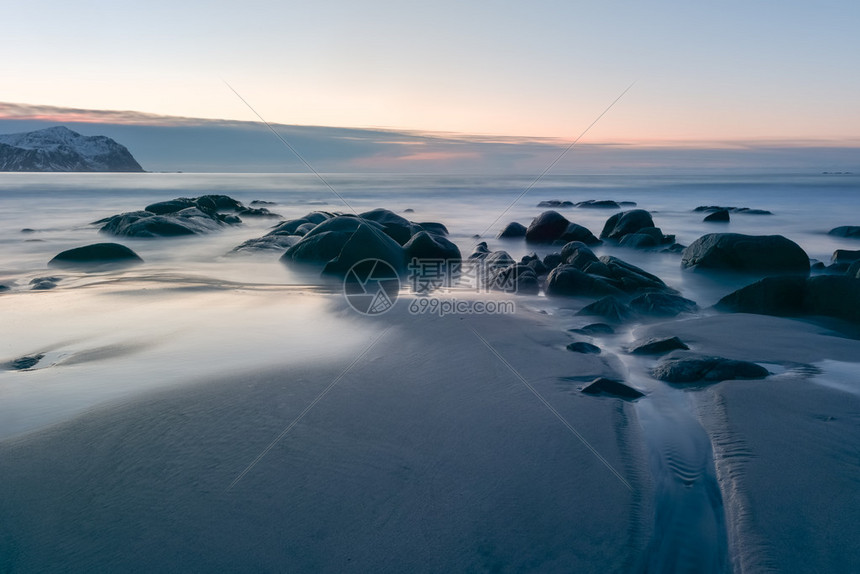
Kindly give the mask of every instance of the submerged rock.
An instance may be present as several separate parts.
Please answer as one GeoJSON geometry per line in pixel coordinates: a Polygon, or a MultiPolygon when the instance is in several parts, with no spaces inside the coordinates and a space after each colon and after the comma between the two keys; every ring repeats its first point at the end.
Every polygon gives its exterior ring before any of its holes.
{"type": "Polygon", "coordinates": [[[755,363],[733,360],[720,357],[690,355],[681,357],[665,359],[652,370],[652,374],[655,378],[672,383],[711,383],[727,380],[750,379],[759,379],[767,377],[770,373],[763,367],[755,363]]]}
{"type": "Polygon", "coordinates": [[[569,329],[570,332],[591,336],[600,335],[607,335],[614,334],[615,330],[610,325],[603,323],[593,323],[577,329],[569,329]]]}
{"type": "Polygon", "coordinates": [[[567,345],[566,348],[569,351],[585,354],[599,354],[602,352],[600,348],[592,344],[585,342],[574,342],[567,345]]]}
{"type": "Polygon", "coordinates": [[[704,222],[730,222],[730,215],[728,209],[721,209],[712,212],[703,219],[704,222]]]}
{"type": "Polygon", "coordinates": [[[842,226],[831,229],[827,234],[841,237],[852,238],[860,238],[860,226],[842,226]]]}
{"type": "Polygon", "coordinates": [[[632,317],[632,312],[630,308],[617,298],[612,296],[607,296],[582,308],[576,315],[601,317],[604,319],[616,323],[621,323],[632,317]]]}
{"type": "Polygon", "coordinates": [[[564,264],[552,270],[547,277],[546,294],[552,296],[589,296],[596,297],[614,294],[622,294],[621,290],[602,278],[585,273],[572,265],[564,264]]]}
{"type": "Polygon", "coordinates": [[[48,262],[48,266],[80,268],[97,268],[107,266],[125,266],[143,263],[142,259],[133,251],[127,247],[114,243],[97,243],[61,252],[48,262]]]}
{"type": "Polygon", "coordinates": [[[39,277],[31,280],[29,283],[31,286],[31,290],[49,290],[57,287],[57,283],[61,281],[62,279],[58,277],[39,277]]]}
{"type": "Polygon", "coordinates": [[[606,395],[624,399],[634,400],[645,396],[643,393],[619,381],[602,377],[596,379],[580,391],[584,393],[592,395],[606,395]]]}
{"type": "Polygon", "coordinates": [[[771,211],[759,209],[753,209],[745,207],[723,206],[699,206],[692,211],[697,212],[714,212],[723,211],[735,213],[741,213],[749,215],[772,215],[771,211]]]}
{"type": "Polygon", "coordinates": [[[669,293],[646,293],[637,297],[630,301],[630,307],[639,314],[667,317],[671,317],[676,316],[682,313],[692,313],[698,310],[697,304],[693,301],[680,296],[669,293]]]}
{"type": "Polygon", "coordinates": [[[544,207],[563,208],[569,208],[574,206],[573,202],[564,200],[546,200],[538,203],[536,207],[546,208],[544,207]]]}
{"type": "Polygon", "coordinates": [[[645,355],[664,354],[676,350],[689,350],[689,347],[685,344],[677,337],[669,338],[652,338],[637,341],[630,345],[629,352],[632,354],[641,354],[645,355]]]}
{"type": "Polygon", "coordinates": [[[699,269],[723,270],[744,273],[799,273],[808,274],[810,270],[809,257],[796,243],[780,235],[760,236],[753,236],[731,233],[715,233],[702,236],[683,251],[681,264],[683,268],[699,269]]]}
{"type": "Polygon", "coordinates": [[[0,365],[4,370],[28,370],[35,366],[43,359],[45,355],[41,353],[38,354],[20,357],[6,364],[0,365]]]}

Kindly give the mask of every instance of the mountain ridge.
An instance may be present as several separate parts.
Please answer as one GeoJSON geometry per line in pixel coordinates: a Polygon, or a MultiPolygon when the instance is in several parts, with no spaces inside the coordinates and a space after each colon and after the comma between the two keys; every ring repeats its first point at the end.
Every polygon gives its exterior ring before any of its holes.
{"type": "Polygon", "coordinates": [[[56,126],[34,131],[0,135],[0,171],[29,172],[143,172],[143,169],[126,147],[106,136],[84,136],[64,126],[56,126]]]}

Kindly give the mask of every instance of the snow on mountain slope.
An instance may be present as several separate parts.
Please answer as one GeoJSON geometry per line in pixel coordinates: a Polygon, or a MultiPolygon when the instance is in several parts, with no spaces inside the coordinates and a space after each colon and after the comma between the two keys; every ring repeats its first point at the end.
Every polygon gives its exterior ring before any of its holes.
{"type": "Polygon", "coordinates": [[[58,126],[30,132],[4,135],[0,135],[0,171],[107,171],[140,172],[144,170],[126,148],[109,137],[103,136],[84,136],[63,126],[58,126]]]}

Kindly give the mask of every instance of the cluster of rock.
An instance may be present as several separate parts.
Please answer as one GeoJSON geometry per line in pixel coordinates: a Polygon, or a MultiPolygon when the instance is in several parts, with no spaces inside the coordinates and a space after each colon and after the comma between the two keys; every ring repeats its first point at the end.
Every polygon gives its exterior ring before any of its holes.
{"type": "Polygon", "coordinates": [[[225,225],[237,225],[242,223],[241,217],[281,217],[265,208],[247,207],[240,202],[226,195],[206,195],[196,198],[179,198],[147,205],[144,210],[119,214],[94,222],[93,225],[101,225],[100,231],[114,236],[144,238],[184,236],[207,233],[220,230],[225,225]]]}
{"type": "Polygon", "coordinates": [[[575,202],[564,200],[546,200],[538,203],[536,207],[543,208],[571,208],[575,207],[580,208],[607,209],[619,209],[623,207],[631,207],[636,205],[636,202],[626,201],[617,202],[612,200],[587,200],[574,203],[575,202]]]}
{"type": "MultiPolygon", "coordinates": [[[[656,227],[649,212],[639,209],[616,213],[606,221],[599,238],[584,226],[572,222],[556,211],[545,211],[535,218],[528,227],[516,222],[509,223],[500,234],[498,238],[513,238],[524,237],[527,242],[537,244],[552,244],[563,245],[573,240],[589,245],[599,245],[605,240],[615,243],[621,246],[642,249],[647,249],[671,245],[670,250],[677,251],[684,247],[674,244],[675,235],[665,235],[660,228],[656,227]]],[[[603,202],[584,202],[588,203],[605,203],[603,202]]]]}
{"type": "Polygon", "coordinates": [[[264,250],[286,249],[280,260],[284,263],[311,267],[320,270],[323,275],[342,277],[358,261],[373,258],[387,262],[400,274],[405,272],[408,262],[415,258],[422,260],[457,261],[461,259],[459,248],[447,239],[448,231],[443,224],[433,222],[415,223],[387,209],[375,209],[359,214],[337,214],[319,211],[312,212],[300,218],[284,221],[262,237],[249,240],[233,249],[234,253],[264,250]]]}

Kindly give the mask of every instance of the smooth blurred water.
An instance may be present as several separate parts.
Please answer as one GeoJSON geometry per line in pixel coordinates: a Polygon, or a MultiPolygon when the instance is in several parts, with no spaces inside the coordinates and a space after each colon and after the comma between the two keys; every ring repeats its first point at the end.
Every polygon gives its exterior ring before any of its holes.
{"type": "MultiPolygon", "coordinates": [[[[415,212],[403,215],[415,221],[440,221],[447,225],[464,254],[470,252],[479,233],[492,249],[505,249],[517,258],[536,249],[520,240],[498,240],[494,237],[510,220],[527,224],[544,209],[535,207],[539,201],[551,199],[569,200],[608,199],[633,202],[652,212],[656,225],[685,245],[706,233],[726,231],[750,234],[782,234],[799,243],[812,258],[828,262],[835,248],[857,249],[858,241],[826,235],[833,226],[860,224],[860,177],[852,175],[781,175],[547,176],[525,194],[535,178],[531,176],[360,175],[338,174],[323,175],[331,189],[311,174],[0,174],[0,283],[25,281],[46,269],[45,263],[61,250],[104,239],[90,222],[116,213],[140,209],[152,201],[222,192],[249,204],[254,198],[278,203],[271,209],[290,219],[316,209],[349,212],[384,207],[399,213],[410,207],[415,212]],[[704,214],[692,211],[696,206],[713,204],[771,210],[773,215],[733,214],[729,224],[703,224],[704,214]],[[36,233],[21,234],[21,228],[35,229],[36,233]]],[[[195,271],[223,279],[285,283],[306,282],[275,262],[277,253],[249,258],[222,258],[224,254],[244,240],[264,234],[273,221],[247,219],[244,225],[208,236],[146,240],[122,239],[148,262],[141,270],[195,271]]],[[[701,304],[710,304],[737,286],[730,281],[722,283],[680,270],[678,255],[603,247],[597,253],[611,253],[651,271],[701,304]]],[[[587,227],[597,235],[615,210],[573,208],[560,211],[569,219],[587,227]]],[[[541,255],[558,248],[536,248],[541,255]]]]}

